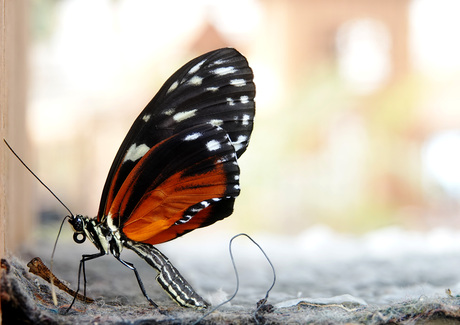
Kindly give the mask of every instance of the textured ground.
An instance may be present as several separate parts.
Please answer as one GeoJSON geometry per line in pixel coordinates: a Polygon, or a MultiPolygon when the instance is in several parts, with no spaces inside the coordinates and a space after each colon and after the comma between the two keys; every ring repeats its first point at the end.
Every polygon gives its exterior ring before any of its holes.
{"type": "MultiPolygon", "coordinates": [[[[358,237],[340,235],[322,227],[315,227],[296,237],[254,236],[271,258],[277,273],[277,281],[268,301],[274,307],[254,315],[256,304],[264,296],[272,281],[271,270],[258,250],[245,239],[235,241],[234,253],[240,276],[240,290],[235,300],[204,318],[200,323],[238,323],[299,324],[311,322],[319,324],[350,323],[366,323],[373,324],[429,322],[448,323],[460,323],[460,254],[460,232],[440,229],[425,233],[409,232],[398,229],[386,229],[358,237]]],[[[154,280],[155,272],[135,255],[128,253],[122,256],[137,266],[149,293],[162,308],[154,309],[149,306],[140,292],[133,274],[109,255],[87,264],[88,295],[96,299],[96,303],[89,305],[78,304],[69,314],[59,314],[70,301],[70,296],[59,290],[59,309],[50,302],[49,288],[45,282],[29,272],[25,265],[33,256],[40,256],[48,266],[51,243],[41,242],[37,248],[24,253],[20,260],[10,257],[2,269],[2,307],[5,324],[10,319],[53,324],[86,324],[92,322],[118,324],[146,324],[154,321],[166,324],[195,323],[205,312],[179,308],[163,293],[154,280]]],[[[229,297],[234,292],[235,278],[228,254],[228,238],[221,236],[207,237],[203,246],[202,234],[198,233],[159,247],[202,296],[215,305],[229,297]]],[[[56,252],[54,273],[61,279],[69,281],[71,288],[75,288],[78,261],[81,254],[95,252],[90,243],[79,245],[62,239],[56,252]]]]}

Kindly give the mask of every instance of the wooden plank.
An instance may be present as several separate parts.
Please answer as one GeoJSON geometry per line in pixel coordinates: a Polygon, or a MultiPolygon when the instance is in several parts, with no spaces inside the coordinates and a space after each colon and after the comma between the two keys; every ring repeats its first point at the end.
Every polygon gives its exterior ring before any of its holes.
{"type": "MultiPolygon", "coordinates": [[[[7,103],[6,94],[6,80],[5,57],[5,0],[0,0],[0,29],[1,27],[0,36],[1,47],[0,54],[0,127],[0,137],[4,138],[6,131],[6,101],[7,103]]],[[[6,201],[6,176],[7,170],[5,160],[5,148],[0,151],[0,259],[4,258],[6,245],[5,236],[5,219],[6,209],[5,205],[6,201]]],[[[2,316],[1,303],[0,306],[0,325],[2,324],[2,316]]],[[[0,276],[2,276],[3,271],[0,271],[0,276]]]]}
{"type": "MultiPolygon", "coordinates": [[[[1,27],[0,36],[1,40],[0,63],[1,64],[0,71],[0,135],[2,139],[5,137],[6,129],[6,101],[7,103],[6,94],[6,80],[5,57],[5,21],[4,17],[5,13],[5,0],[0,0],[0,29],[1,27]]],[[[6,172],[7,172],[5,160],[6,151],[2,144],[2,150],[0,150],[0,258],[3,258],[5,253],[5,216],[6,210],[5,206],[6,200],[5,201],[6,183],[6,172]]],[[[0,313],[1,315],[1,308],[0,313]]]]}
{"type": "MultiPolygon", "coordinates": [[[[9,141],[19,153],[27,158],[30,153],[30,147],[25,124],[26,117],[27,81],[28,18],[27,14],[28,2],[24,0],[1,0],[2,8],[2,41],[2,47],[1,98],[1,136],[9,141]]],[[[31,237],[30,232],[34,223],[34,217],[30,210],[31,204],[28,194],[30,187],[30,177],[21,165],[12,159],[12,155],[2,142],[1,159],[1,206],[0,210],[1,218],[1,255],[11,252],[13,253],[19,248],[20,244],[25,243],[31,237]]]]}

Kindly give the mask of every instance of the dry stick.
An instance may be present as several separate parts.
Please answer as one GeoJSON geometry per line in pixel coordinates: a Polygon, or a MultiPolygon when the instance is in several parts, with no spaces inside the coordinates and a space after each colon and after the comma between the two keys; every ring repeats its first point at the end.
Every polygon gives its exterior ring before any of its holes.
{"type": "Polygon", "coordinates": [[[297,306],[309,306],[321,308],[336,307],[343,309],[349,312],[353,312],[358,310],[360,308],[348,308],[341,304],[318,304],[301,301],[301,302],[298,303],[297,306]]]}
{"type": "Polygon", "coordinates": [[[26,265],[29,267],[29,271],[34,274],[39,276],[49,283],[53,282],[53,284],[70,295],[72,296],[76,296],[76,299],[89,303],[93,303],[94,299],[78,294],[76,295],[76,292],[69,288],[58,279],[48,268],[42,261],[39,257],[35,257],[26,265]]]}

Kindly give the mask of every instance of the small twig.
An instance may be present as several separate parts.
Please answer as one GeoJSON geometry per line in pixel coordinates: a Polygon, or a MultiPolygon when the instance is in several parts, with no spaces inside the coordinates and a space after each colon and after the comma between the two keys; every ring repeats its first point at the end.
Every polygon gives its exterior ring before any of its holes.
{"type": "Polygon", "coordinates": [[[335,307],[343,309],[348,312],[353,312],[359,309],[357,308],[348,308],[341,304],[318,304],[302,301],[298,303],[297,306],[309,306],[313,307],[322,308],[335,307]]]}
{"type": "Polygon", "coordinates": [[[50,283],[53,281],[53,284],[73,297],[76,295],[76,299],[89,303],[93,303],[94,299],[84,296],[80,294],[76,294],[76,292],[69,288],[56,277],[48,268],[42,261],[39,257],[35,257],[27,264],[30,272],[42,278],[46,281],[50,283]]]}

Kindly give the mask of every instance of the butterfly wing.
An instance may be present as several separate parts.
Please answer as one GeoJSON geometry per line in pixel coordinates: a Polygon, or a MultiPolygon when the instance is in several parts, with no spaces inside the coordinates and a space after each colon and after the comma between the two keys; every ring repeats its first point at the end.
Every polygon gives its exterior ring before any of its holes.
{"type": "Polygon", "coordinates": [[[206,226],[226,217],[232,213],[234,199],[239,193],[239,168],[236,161],[236,153],[227,133],[221,128],[207,124],[202,124],[182,131],[157,144],[145,154],[128,175],[111,205],[108,216],[127,238],[133,241],[154,244],[172,239],[196,228],[206,226]]]}
{"type": "MultiPolygon", "coordinates": [[[[116,156],[110,170],[103,191],[97,218],[101,222],[106,220],[114,200],[130,173],[138,164],[142,157],[149,152],[153,156],[155,150],[150,150],[160,143],[174,136],[180,132],[199,125],[205,124],[220,128],[226,133],[238,158],[246,150],[252,130],[255,107],[254,99],[255,91],[252,71],[246,59],[236,49],[224,48],[207,53],[190,61],[170,77],[133,123],[116,156]]],[[[205,222],[207,214],[203,212],[200,216],[205,222]]],[[[233,206],[233,203],[221,203],[223,205],[233,206]]]]}

